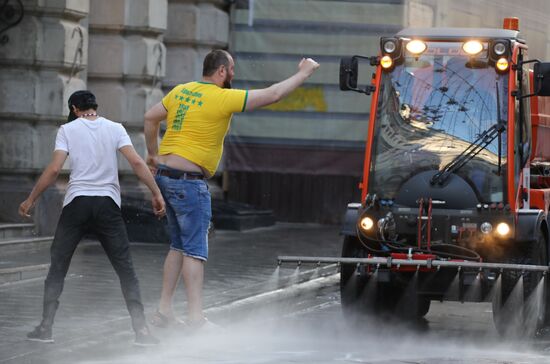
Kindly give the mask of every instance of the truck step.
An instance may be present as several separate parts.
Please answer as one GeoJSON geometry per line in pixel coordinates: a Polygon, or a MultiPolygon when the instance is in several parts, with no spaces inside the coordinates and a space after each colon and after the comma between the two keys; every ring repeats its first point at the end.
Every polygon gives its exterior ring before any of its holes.
{"type": "Polygon", "coordinates": [[[33,280],[40,278],[44,278],[48,271],[50,264],[38,264],[36,265],[31,265],[8,268],[0,268],[0,287],[16,283],[22,283],[26,281],[33,280]]]}
{"type": "Polygon", "coordinates": [[[34,228],[35,228],[34,224],[28,223],[0,223],[0,239],[11,239],[27,237],[32,237],[35,235],[34,228]]]}
{"type": "Polygon", "coordinates": [[[53,240],[53,236],[46,236],[44,237],[22,238],[8,239],[4,240],[0,240],[0,257],[4,257],[10,254],[21,252],[26,252],[49,248],[53,240]]]}

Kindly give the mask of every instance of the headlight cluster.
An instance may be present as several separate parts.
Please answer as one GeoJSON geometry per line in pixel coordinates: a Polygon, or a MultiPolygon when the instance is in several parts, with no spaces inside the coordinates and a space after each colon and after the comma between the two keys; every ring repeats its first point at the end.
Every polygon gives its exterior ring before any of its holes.
{"type": "MultiPolygon", "coordinates": [[[[466,41],[462,44],[462,49],[465,54],[473,57],[477,56],[485,50],[498,72],[504,72],[508,70],[510,66],[509,60],[511,53],[511,45],[509,40],[505,39],[498,39],[487,42],[483,42],[474,39],[466,41]]],[[[405,49],[408,54],[413,56],[418,57],[428,49],[427,43],[419,39],[404,39],[383,37],[380,44],[382,53],[380,64],[384,70],[389,70],[393,67],[397,60],[403,56],[401,49],[403,43],[405,49]]]]}
{"type": "Polygon", "coordinates": [[[506,72],[509,68],[509,59],[511,51],[510,42],[505,39],[500,40],[495,40],[491,42],[490,49],[490,57],[495,63],[496,69],[501,72],[506,72]]]}
{"type": "MultiPolygon", "coordinates": [[[[501,237],[505,237],[509,235],[510,231],[510,227],[508,223],[504,222],[501,222],[497,224],[495,231],[496,234],[501,237]]],[[[493,232],[493,226],[491,223],[487,222],[483,222],[480,226],[480,230],[483,234],[487,235],[493,232]]]]}
{"type": "MultiPolygon", "coordinates": [[[[503,238],[508,237],[511,231],[510,225],[505,222],[501,222],[497,224],[495,229],[492,223],[488,222],[484,222],[480,224],[479,230],[485,235],[488,235],[492,233],[498,236],[503,238]]],[[[362,215],[358,221],[358,226],[363,234],[370,234],[373,230],[375,223],[372,217],[366,215],[362,215]]],[[[382,218],[378,221],[378,225],[384,221],[384,218],[382,218]]]]}
{"type": "Polygon", "coordinates": [[[384,70],[388,70],[392,68],[395,60],[401,57],[401,41],[396,38],[391,38],[383,37],[380,44],[382,53],[382,56],[380,60],[380,65],[384,70]]]}

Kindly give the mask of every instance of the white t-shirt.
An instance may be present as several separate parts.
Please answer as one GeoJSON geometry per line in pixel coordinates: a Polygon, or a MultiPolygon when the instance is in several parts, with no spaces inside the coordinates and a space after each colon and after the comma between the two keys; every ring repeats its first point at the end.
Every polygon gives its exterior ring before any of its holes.
{"type": "Polygon", "coordinates": [[[118,178],[117,151],[124,146],[133,145],[124,127],[120,124],[98,116],[97,120],[90,120],[79,118],[61,126],[57,134],[55,149],[68,152],[71,172],[70,178],[63,205],[67,206],[76,196],[109,196],[121,207],[120,187],[118,178]]]}

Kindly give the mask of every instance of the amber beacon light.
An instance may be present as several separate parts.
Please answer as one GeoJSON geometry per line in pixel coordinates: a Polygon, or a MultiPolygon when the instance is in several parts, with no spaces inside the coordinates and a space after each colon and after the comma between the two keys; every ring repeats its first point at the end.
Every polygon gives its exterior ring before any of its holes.
{"type": "Polygon", "coordinates": [[[504,18],[503,27],[505,29],[519,31],[519,19],[516,17],[510,17],[508,18],[504,18]]]}

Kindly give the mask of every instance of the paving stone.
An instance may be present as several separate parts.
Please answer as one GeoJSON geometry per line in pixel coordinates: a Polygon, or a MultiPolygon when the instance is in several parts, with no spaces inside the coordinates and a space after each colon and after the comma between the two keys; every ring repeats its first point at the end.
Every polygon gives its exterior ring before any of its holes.
{"type": "MultiPolygon", "coordinates": [[[[43,290],[43,280],[18,285],[0,286],[0,363],[43,362],[55,362],[68,352],[74,353],[90,343],[109,337],[131,337],[130,319],[126,310],[116,275],[100,245],[92,240],[80,244],[74,256],[66,281],[54,328],[55,345],[38,345],[24,340],[26,332],[32,329],[40,320],[43,290]]],[[[279,224],[272,227],[256,229],[244,232],[216,230],[209,243],[210,256],[206,266],[204,294],[206,307],[212,307],[252,295],[273,288],[270,284],[277,265],[277,255],[308,255],[339,256],[341,238],[338,233],[339,227],[313,224],[279,224]]],[[[162,269],[168,246],[160,244],[134,243],[131,248],[133,260],[139,279],[146,313],[150,314],[156,309],[160,295],[162,269]]],[[[186,307],[183,288],[180,283],[175,299],[175,308],[177,315],[183,317],[186,307]]],[[[280,269],[280,277],[290,277],[295,271],[297,266],[283,265],[280,269]]],[[[93,360],[90,356],[81,360],[93,360]]]]}

